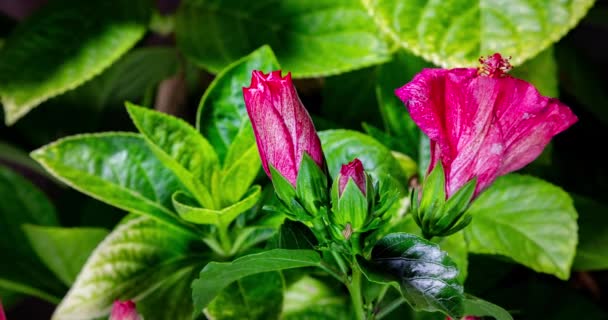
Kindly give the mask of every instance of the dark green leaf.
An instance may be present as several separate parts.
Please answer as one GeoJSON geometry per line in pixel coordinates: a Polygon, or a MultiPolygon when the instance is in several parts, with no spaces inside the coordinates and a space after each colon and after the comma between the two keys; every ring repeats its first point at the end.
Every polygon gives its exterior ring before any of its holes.
{"type": "Polygon", "coordinates": [[[17,28],[6,42],[0,54],[0,96],[5,110],[6,124],[12,124],[34,107],[49,98],[74,88],[93,77],[109,66],[133,46],[144,35],[149,12],[149,2],[142,0],[119,0],[110,2],[100,1],[59,0],[52,2],[37,12],[17,28]]]}
{"type": "Polygon", "coordinates": [[[318,245],[318,241],[312,232],[309,227],[300,222],[290,220],[286,219],[280,228],[274,240],[275,247],[283,249],[314,249],[318,245]]]}
{"type": "MultiPolygon", "coordinates": [[[[460,318],[463,314],[463,303],[464,299],[463,288],[459,283],[458,278],[459,270],[450,257],[435,244],[411,234],[401,233],[393,233],[377,242],[372,251],[372,272],[368,269],[365,273],[369,280],[375,282],[396,284],[404,297],[414,309],[428,311],[440,311],[454,318],[460,318]]],[[[359,259],[359,264],[365,268],[369,264],[359,259]]]]}
{"type": "Polygon", "coordinates": [[[608,251],[606,250],[608,245],[608,222],[605,217],[608,212],[608,206],[585,197],[575,196],[574,201],[575,206],[579,214],[578,225],[579,223],[579,241],[573,265],[573,269],[586,271],[595,270],[604,270],[608,269],[608,251]]]}
{"type": "Polygon", "coordinates": [[[32,246],[36,253],[50,270],[68,286],[72,285],[78,274],[93,250],[105,237],[108,233],[108,230],[97,228],[67,228],[29,225],[24,225],[24,230],[32,246]]]}
{"type": "Polygon", "coordinates": [[[142,315],[146,318],[163,318],[161,314],[170,315],[170,319],[189,319],[192,314],[191,304],[172,300],[183,292],[173,291],[168,288],[184,290],[186,286],[182,282],[191,282],[194,270],[206,262],[206,258],[193,255],[192,249],[199,240],[184,233],[175,228],[146,217],[133,216],[119,225],[93,252],[78,276],[74,284],[54,313],[53,319],[94,319],[106,317],[114,300],[134,299],[141,311],[150,310],[142,315]],[[162,306],[149,304],[159,302],[158,294],[171,299],[162,302],[162,306]]]}
{"type": "Polygon", "coordinates": [[[577,214],[569,195],[561,189],[537,178],[512,174],[500,178],[474,201],[468,212],[473,218],[471,225],[464,230],[470,252],[476,253],[504,255],[536,271],[555,275],[561,279],[568,279],[577,244],[577,214]]]}
{"type": "Polygon", "coordinates": [[[414,0],[388,0],[384,1],[370,0],[362,0],[379,27],[389,36],[402,47],[426,59],[444,67],[473,67],[477,65],[477,60],[480,56],[499,52],[506,56],[512,56],[512,64],[518,65],[533,57],[559,39],[575,26],[593,4],[594,0],[584,0],[573,3],[565,3],[548,0],[538,1],[523,0],[516,3],[492,0],[483,2],[468,0],[427,2],[423,4],[414,0]]]}
{"type": "Polygon", "coordinates": [[[241,88],[250,86],[252,70],[257,70],[269,72],[280,68],[272,51],[268,46],[264,46],[231,65],[218,74],[205,93],[200,102],[197,114],[197,128],[209,141],[214,147],[222,163],[226,157],[230,146],[248,118],[241,88]]]}
{"type": "Polygon", "coordinates": [[[239,0],[189,0],[183,2],[177,16],[176,32],[178,44],[183,52],[199,65],[213,72],[217,72],[229,64],[262,45],[269,44],[277,54],[282,66],[287,70],[291,70],[295,77],[311,77],[335,74],[379,63],[388,59],[389,50],[379,35],[378,31],[359,2],[350,0],[288,1],[273,0],[262,3],[239,0]],[[201,36],[200,30],[207,30],[206,36],[201,36]]]}
{"type": "Polygon", "coordinates": [[[265,272],[242,278],[233,283],[220,292],[205,310],[205,314],[208,318],[220,320],[254,319],[279,319],[283,302],[283,289],[284,285],[283,276],[278,272],[265,272]]]}
{"type": "Polygon", "coordinates": [[[199,314],[222,290],[233,282],[244,277],[264,272],[277,271],[287,269],[321,265],[321,260],[319,254],[312,250],[293,250],[276,249],[246,256],[237,259],[229,263],[210,262],[201,272],[199,278],[192,283],[192,295],[194,303],[195,314],[199,314]]]}
{"type": "Polygon", "coordinates": [[[56,303],[65,289],[58,280],[54,278],[51,272],[47,269],[35,258],[35,254],[22,229],[22,224],[35,224],[49,226],[58,225],[57,217],[53,206],[41,191],[21,176],[5,167],[0,165],[0,231],[0,251],[2,255],[2,261],[11,263],[0,263],[0,287],[14,291],[36,296],[51,302],[56,303]]]}
{"type": "Polygon", "coordinates": [[[469,316],[475,316],[479,317],[484,316],[491,316],[498,320],[513,320],[512,316],[507,311],[500,307],[491,303],[475,297],[467,296],[464,302],[464,306],[465,314],[469,316]]]}
{"type": "Polygon", "coordinates": [[[76,89],[68,92],[56,99],[64,103],[83,105],[84,102],[98,112],[109,107],[122,107],[125,101],[140,102],[147,91],[151,89],[165,79],[177,73],[180,66],[178,58],[178,54],[174,48],[152,47],[136,48],[127,53],[105,71],[76,89]]]}
{"type": "Polygon", "coordinates": [[[169,223],[176,224],[175,216],[172,212],[171,195],[176,191],[182,189],[181,185],[173,173],[164,167],[150,150],[141,136],[127,133],[104,133],[73,136],[65,138],[36,150],[32,152],[32,157],[40,163],[55,176],[70,186],[97,199],[125,210],[151,216],[169,223]]]}

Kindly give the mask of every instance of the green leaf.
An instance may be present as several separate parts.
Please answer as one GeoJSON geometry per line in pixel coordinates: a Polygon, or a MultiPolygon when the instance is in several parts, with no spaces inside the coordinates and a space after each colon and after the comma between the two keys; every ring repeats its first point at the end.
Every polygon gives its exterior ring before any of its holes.
{"type": "Polygon", "coordinates": [[[56,303],[65,289],[60,282],[53,277],[50,271],[43,266],[35,257],[35,253],[28,242],[26,234],[22,231],[22,224],[35,224],[49,226],[57,225],[58,221],[54,207],[41,191],[21,176],[5,167],[0,165],[0,231],[0,251],[2,255],[2,261],[10,261],[10,263],[0,263],[0,288],[35,296],[51,302],[56,303]]]}
{"type": "MultiPolygon", "coordinates": [[[[385,130],[393,139],[395,146],[394,150],[397,150],[415,159],[418,157],[418,144],[420,134],[420,130],[411,118],[403,103],[395,94],[395,90],[400,87],[411,81],[415,75],[424,68],[432,67],[432,65],[422,59],[404,51],[400,51],[393,55],[392,61],[379,66],[377,74],[376,94],[378,101],[380,114],[382,115],[385,130]]],[[[378,140],[385,143],[385,140],[378,140]]]]}
{"type": "Polygon", "coordinates": [[[399,288],[403,296],[416,311],[440,311],[454,318],[460,318],[463,314],[463,303],[464,299],[463,288],[457,279],[459,271],[456,265],[445,252],[440,249],[438,245],[411,234],[403,233],[392,233],[377,242],[372,251],[371,263],[359,259],[359,264],[363,266],[366,277],[372,282],[385,283],[390,283],[399,288]],[[368,270],[371,264],[372,270],[368,270]]]}
{"type": "Polygon", "coordinates": [[[80,105],[84,103],[92,106],[97,112],[109,107],[123,107],[125,101],[141,101],[147,91],[153,88],[163,80],[179,72],[180,64],[178,54],[174,48],[156,47],[145,47],[131,50],[102,73],[74,90],[67,92],[56,99],[63,103],[76,104],[80,105]]]}
{"type": "Polygon", "coordinates": [[[309,227],[300,222],[290,220],[286,218],[284,222],[281,226],[273,242],[274,247],[284,249],[313,249],[318,245],[318,241],[312,232],[309,227]]]}
{"type": "Polygon", "coordinates": [[[93,250],[105,237],[108,233],[108,230],[97,228],[67,228],[29,225],[24,225],[24,230],[32,246],[36,253],[50,270],[68,286],[72,285],[78,274],[93,250]]]}
{"type": "Polygon", "coordinates": [[[187,221],[200,224],[211,224],[219,226],[227,226],[239,215],[255,206],[261,197],[261,187],[257,185],[252,187],[242,200],[230,206],[220,210],[216,210],[198,207],[194,201],[181,191],[174,194],[173,199],[173,205],[181,218],[187,221]]]}
{"type": "Polygon", "coordinates": [[[171,196],[175,191],[182,189],[181,185],[173,173],[164,167],[150,150],[141,136],[128,133],[104,133],[100,134],[85,134],[65,138],[36,150],[32,152],[31,156],[56,177],[70,186],[92,197],[127,211],[131,211],[156,218],[171,224],[178,224],[172,211],[171,196]]]}
{"type": "Polygon", "coordinates": [[[606,249],[608,244],[608,224],[606,220],[606,212],[608,212],[608,206],[602,203],[597,202],[591,199],[579,196],[574,196],[574,203],[579,215],[578,223],[579,225],[579,241],[573,265],[573,269],[581,271],[603,270],[608,269],[608,253],[606,249]]]}
{"type": "Polygon", "coordinates": [[[50,178],[52,177],[36,162],[28,155],[28,153],[6,142],[0,141],[0,163],[5,163],[10,164],[17,165],[42,176],[50,178]]]}
{"type": "Polygon", "coordinates": [[[201,272],[199,278],[192,283],[192,297],[194,302],[195,314],[199,314],[213,299],[220,291],[235,281],[244,277],[264,272],[277,271],[288,269],[312,266],[321,266],[321,260],[319,254],[312,250],[293,250],[276,249],[246,256],[237,259],[229,263],[210,262],[201,272]]]}
{"type": "Polygon", "coordinates": [[[205,310],[205,314],[208,318],[220,320],[255,319],[279,319],[283,302],[283,293],[284,281],[280,272],[266,272],[249,276],[238,280],[227,287],[213,300],[205,310]]]}
{"type": "Polygon", "coordinates": [[[389,36],[402,47],[438,65],[445,67],[473,67],[478,64],[477,59],[481,56],[499,52],[505,56],[512,56],[512,64],[518,65],[535,56],[558,40],[577,24],[594,2],[593,0],[582,0],[574,3],[558,2],[549,0],[535,1],[528,0],[506,1],[491,0],[487,1],[474,1],[470,0],[423,2],[412,0],[361,0],[377,25],[389,36]]]}
{"type": "Polygon", "coordinates": [[[329,171],[331,177],[336,177],[340,170],[341,166],[357,158],[361,161],[366,172],[375,176],[387,175],[391,176],[401,183],[407,183],[399,164],[392,155],[391,151],[379,142],[369,136],[359,132],[348,130],[327,130],[319,132],[319,135],[326,158],[329,171]]]}
{"type": "Polygon", "coordinates": [[[210,85],[200,101],[197,113],[197,128],[209,141],[213,146],[222,162],[226,157],[231,144],[243,126],[245,122],[249,122],[241,88],[250,86],[252,70],[257,70],[269,72],[280,68],[272,50],[267,46],[263,46],[247,56],[237,61],[219,73],[210,85]]]}
{"type": "Polygon", "coordinates": [[[170,299],[162,302],[162,307],[149,304],[158,301],[157,294],[172,297],[182,292],[167,289],[172,286],[182,290],[186,288],[185,284],[178,285],[182,282],[191,282],[193,269],[199,268],[206,260],[190,251],[199,240],[180,232],[175,228],[146,217],[131,216],[118,226],[95,250],[87,261],[72,287],[54,313],[53,319],[95,319],[107,316],[114,300],[119,299],[123,300],[132,299],[138,304],[138,308],[141,312],[152,311],[143,314],[144,318],[163,318],[161,314],[170,315],[170,319],[189,319],[192,313],[190,304],[170,299]]]}
{"type": "Polygon", "coordinates": [[[464,306],[465,314],[469,316],[475,316],[479,317],[486,316],[491,316],[498,320],[513,320],[512,316],[507,311],[500,307],[484,300],[471,296],[467,296],[464,302],[464,306]]]}
{"type": "Polygon", "coordinates": [[[308,320],[312,319],[343,320],[352,319],[350,312],[348,303],[343,295],[335,292],[327,285],[321,281],[308,276],[305,276],[287,288],[281,319],[286,320],[308,320]]]}
{"type": "Polygon", "coordinates": [[[220,183],[220,188],[222,192],[223,205],[231,204],[239,200],[244,194],[257,176],[261,166],[261,162],[252,128],[251,122],[247,121],[243,125],[234,139],[228,150],[222,171],[222,179],[220,183]]]}
{"type": "Polygon", "coordinates": [[[109,2],[100,1],[86,2],[75,0],[59,0],[52,2],[38,11],[15,30],[0,51],[0,96],[5,112],[5,120],[7,124],[12,124],[43,101],[76,87],[96,75],[109,66],[133,46],[145,33],[149,10],[149,2],[141,0],[121,0],[109,2]]]}
{"type": "Polygon", "coordinates": [[[459,270],[458,279],[461,284],[463,284],[467,277],[468,273],[468,253],[467,246],[463,232],[458,232],[454,234],[447,237],[438,238],[432,242],[439,244],[440,248],[448,253],[449,257],[455,262],[459,270]]]}
{"type": "Polygon", "coordinates": [[[218,206],[211,195],[212,185],[212,176],[220,164],[218,158],[213,148],[205,138],[201,136],[199,132],[184,121],[180,119],[166,114],[127,103],[127,110],[137,128],[149,144],[150,148],[162,163],[174,173],[203,206],[215,210],[218,206]],[[202,184],[196,184],[198,180],[202,184]]]}
{"type": "Polygon", "coordinates": [[[177,16],[176,32],[178,45],[184,53],[200,66],[216,73],[235,60],[264,44],[268,44],[272,47],[284,68],[293,72],[294,77],[312,77],[335,74],[379,63],[388,59],[388,49],[371,20],[359,2],[348,0],[299,1],[286,1],[274,0],[261,3],[238,0],[189,0],[183,2],[177,16]],[[206,36],[201,36],[200,30],[208,30],[206,36]]]}
{"type": "Polygon", "coordinates": [[[561,279],[567,279],[570,273],[570,269],[575,253],[577,241],[577,213],[568,194],[561,189],[544,181],[534,177],[511,174],[500,178],[474,201],[468,211],[473,218],[471,225],[464,230],[470,252],[485,254],[497,254],[506,256],[536,271],[552,274],[561,279]]]}
{"type": "Polygon", "coordinates": [[[554,56],[553,46],[550,46],[530,60],[515,68],[514,68],[510,74],[515,77],[523,79],[533,84],[539,91],[542,95],[556,98],[559,97],[558,78],[557,62],[554,56]]]}

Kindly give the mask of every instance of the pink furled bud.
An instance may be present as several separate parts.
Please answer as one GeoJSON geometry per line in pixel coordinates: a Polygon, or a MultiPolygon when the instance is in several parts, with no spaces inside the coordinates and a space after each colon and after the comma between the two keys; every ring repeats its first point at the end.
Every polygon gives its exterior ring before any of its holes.
{"type": "Polygon", "coordinates": [[[482,60],[483,66],[479,69],[469,68],[447,69],[425,69],[414,77],[411,82],[396,90],[396,94],[406,105],[412,118],[430,139],[431,153],[429,173],[440,160],[445,169],[446,191],[448,197],[473,178],[477,177],[475,196],[489,186],[497,177],[522,168],[539,156],[552,137],[568,128],[578,120],[569,108],[556,99],[542,96],[534,86],[522,80],[514,78],[506,74],[511,65],[497,53],[482,60]]]}
{"type": "Polygon", "coordinates": [[[340,172],[339,181],[339,195],[341,196],[349,180],[350,177],[354,182],[359,188],[363,194],[363,195],[367,195],[366,184],[366,177],[362,163],[359,159],[355,158],[355,159],[347,164],[342,165],[340,172]]]}
{"type": "Polygon", "coordinates": [[[124,301],[116,300],[113,304],[111,314],[109,320],[142,320],[143,318],[137,313],[136,306],[134,302],[130,300],[124,301]]]}
{"type": "Polygon", "coordinates": [[[252,123],[263,167],[268,176],[271,177],[270,164],[295,187],[300,164],[304,153],[308,154],[320,168],[324,168],[324,158],[320,141],[310,116],[300,100],[294,87],[289,72],[285,77],[281,77],[281,71],[274,71],[268,74],[253,70],[251,85],[247,88],[243,88],[244,99],[249,117],[252,123]]]}
{"type": "Polygon", "coordinates": [[[0,320],[6,320],[6,318],[2,304],[1,299],[0,301],[0,320]]]}

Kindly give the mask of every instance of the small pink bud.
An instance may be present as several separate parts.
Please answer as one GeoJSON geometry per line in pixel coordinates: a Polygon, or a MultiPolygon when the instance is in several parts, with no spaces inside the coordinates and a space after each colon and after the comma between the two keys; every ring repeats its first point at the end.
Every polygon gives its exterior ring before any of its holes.
{"type": "Polygon", "coordinates": [[[364,169],[362,164],[359,159],[355,158],[355,159],[347,164],[342,165],[340,172],[339,181],[339,195],[341,196],[350,178],[359,188],[364,195],[366,195],[366,177],[364,169]]]}
{"type": "Polygon", "coordinates": [[[324,168],[324,157],[320,141],[311,118],[299,98],[289,72],[285,77],[281,77],[281,71],[274,71],[268,74],[253,70],[251,85],[247,88],[243,88],[244,99],[249,117],[252,124],[263,167],[268,176],[271,177],[270,164],[295,187],[299,169],[304,153],[308,154],[320,168],[324,168]]]}
{"type": "Polygon", "coordinates": [[[6,318],[2,304],[1,299],[0,301],[0,320],[6,320],[6,318]]]}
{"type": "Polygon", "coordinates": [[[130,300],[124,301],[116,300],[113,304],[111,314],[109,320],[142,320],[143,318],[137,313],[136,306],[134,302],[130,300]]]}

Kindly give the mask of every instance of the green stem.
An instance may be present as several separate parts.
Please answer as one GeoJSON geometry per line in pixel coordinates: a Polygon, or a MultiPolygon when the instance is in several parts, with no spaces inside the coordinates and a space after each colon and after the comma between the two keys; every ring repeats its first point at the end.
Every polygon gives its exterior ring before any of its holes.
{"type": "Polygon", "coordinates": [[[348,272],[348,268],[347,268],[343,258],[342,257],[338,252],[332,250],[331,253],[333,257],[336,261],[339,267],[343,274],[347,274],[348,272]]]}
{"type": "Polygon", "coordinates": [[[356,266],[352,270],[351,280],[350,285],[347,286],[349,290],[353,306],[357,320],[365,320],[365,315],[363,307],[363,301],[361,293],[361,273],[356,266]]]}
{"type": "Polygon", "coordinates": [[[392,301],[385,307],[381,309],[378,313],[376,317],[377,320],[379,320],[388,315],[405,302],[405,298],[400,297],[392,301]]]}

